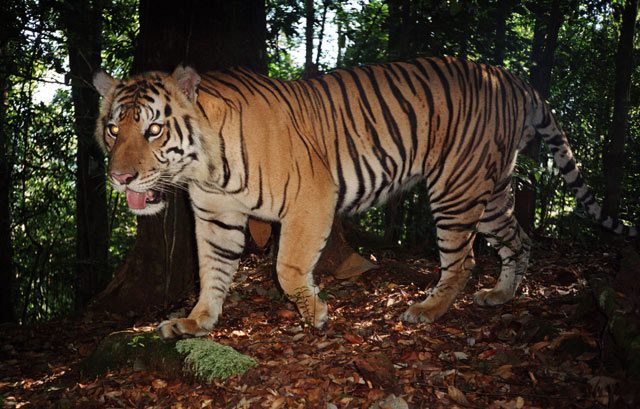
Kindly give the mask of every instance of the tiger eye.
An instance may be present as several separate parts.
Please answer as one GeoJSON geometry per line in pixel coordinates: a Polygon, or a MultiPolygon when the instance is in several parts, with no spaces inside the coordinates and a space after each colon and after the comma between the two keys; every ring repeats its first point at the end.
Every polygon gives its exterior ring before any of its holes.
{"type": "Polygon", "coordinates": [[[117,125],[111,124],[109,125],[108,126],[108,130],[110,134],[114,137],[117,136],[118,132],[119,132],[119,128],[117,125]]]}
{"type": "Polygon", "coordinates": [[[151,124],[148,129],[147,131],[150,136],[157,136],[161,133],[162,129],[162,126],[159,124],[151,124]]]}

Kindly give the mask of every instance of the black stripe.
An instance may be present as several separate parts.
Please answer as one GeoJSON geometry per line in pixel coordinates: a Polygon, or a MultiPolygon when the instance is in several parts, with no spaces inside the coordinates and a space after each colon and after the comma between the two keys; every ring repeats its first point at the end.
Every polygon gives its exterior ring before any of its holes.
{"type": "Polygon", "coordinates": [[[561,173],[566,174],[576,169],[576,164],[574,159],[570,159],[567,163],[566,165],[561,168],[560,169],[561,173]]]}
{"type": "Polygon", "coordinates": [[[237,231],[244,232],[245,228],[245,226],[239,225],[231,225],[223,222],[217,219],[213,219],[205,218],[196,215],[196,217],[197,217],[202,220],[213,224],[223,229],[228,230],[235,230],[237,231]]]}
{"type": "Polygon", "coordinates": [[[219,246],[214,243],[209,239],[205,239],[205,242],[210,245],[213,250],[213,252],[219,256],[229,260],[235,260],[240,258],[242,254],[242,251],[238,252],[233,251],[219,246]]]}
{"type": "Polygon", "coordinates": [[[252,207],[251,210],[255,210],[260,208],[261,206],[262,208],[263,200],[263,185],[262,172],[261,167],[258,168],[259,176],[259,195],[255,206],[252,207]]]}

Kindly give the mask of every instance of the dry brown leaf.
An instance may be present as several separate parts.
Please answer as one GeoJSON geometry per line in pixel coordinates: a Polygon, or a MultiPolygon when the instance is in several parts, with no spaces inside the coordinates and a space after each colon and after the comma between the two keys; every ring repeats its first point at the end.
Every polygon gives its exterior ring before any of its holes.
{"type": "Polygon", "coordinates": [[[538,351],[550,345],[552,343],[548,341],[541,341],[533,344],[530,348],[530,349],[534,351],[538,351]]]}
{"type": "Polygon", "coordinates": [[[322,395],[322,388],[318,387],[317,387],[307,391],[307,399],[311,402],[315,402],[319,401],[322,395]]]}
{"type": "Polygon", "coordinates": [[[277,311],[277,315],[281,318],[285,319],[290,320],[294,319],[298,317],[298,314],[290,310],[286,309],[281,309],[277,311]]]}
{"type": "Polygon", "coordinates": [[[362,344],[364,341],[364,339],[360,336],[356,334],[346,333],[344,335],[343,333],[343,338],[352,344],[362,344]]]}
{"type": "Polygon", "coordinates": [[[512,377],[513,375],[512,371],[512,366],[511,364],[507,364],[499,367],[494,371],[493,372],[494,375],[499,377],[503,379],[508,379],[512,377]]]}
{"type": "Polygon", "coordinates": [[[495,349],[489,349],[482,352],[478,355],[478,359],[483,360],[485,360],[491,357],[496,354],[497,350],[495,349]]]}
{"type": "Polygon", "coordinates": [[[459,389],[455,386],[449,385],[447,388],[447,392],[450,398],[457,403],[464,406],[473,406],[468,400],[464,393],[459,389]]]}
{"type": "Polygon", "coordinates": [[[261,221],[250,218],[248,223],[249,229],[251,236],[257,245],[261,248],[265,247],[270,237],[272,229],[271,224],[266,222],[261,221]]]}
{"type": "Polygon", "coordinates": [[[442,330],[456,337],[465,337],[465,332],[459,329],[459,328],[450,327],[446,327],[442,330]]]}
{"type": "Polygon", "coordinates": [[[282,407],[286,400],[286,398],[282,396],[279,396],[273,401],[270,407],[270,409],[277,409],[281,407],[282,407]]]}
{"type": "Polygon", "coordinates": [[[152,382],[152,387],[157,390],[160,389],[166,388],[167,387],[167,383],[165,380],[161,379],[154,379],[152,382]]]}
{"type": "Polygon", "coordinates": [[[362,274],[373,269],[377,269],[379,267],[368,260],[362,257],[358,254],[354,252],[335,269],[334,276],[337,278],[342,279],[346,279],[354,277],[362,274]]]}
{"type": "Polygon", "coordinates": [[[375,385],[387,390],[393,390],[397,385],[398,381],[395,372],[394,364],[385,356],[381,354],[375,355],[367,355],[355,358],[353,362],[366,380],[370,381],[375,385]]]}

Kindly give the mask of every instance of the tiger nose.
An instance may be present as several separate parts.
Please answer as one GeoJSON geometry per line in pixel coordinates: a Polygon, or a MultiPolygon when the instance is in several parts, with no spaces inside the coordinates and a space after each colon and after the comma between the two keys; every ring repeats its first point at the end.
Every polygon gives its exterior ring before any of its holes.
{"type": "Polygon", "coordinates": [[[128,173],[111,172],[109,176],[121,184],[129,184],[135,177],[135,175],[128,173]]]}

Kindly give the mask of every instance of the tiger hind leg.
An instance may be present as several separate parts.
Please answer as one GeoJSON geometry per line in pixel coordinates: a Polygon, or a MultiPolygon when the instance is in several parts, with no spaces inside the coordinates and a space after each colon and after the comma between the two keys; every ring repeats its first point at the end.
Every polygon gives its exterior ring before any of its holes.
{"type": "Polygon", "coordinates": [[[478,231],[484,234],[487,240],[498,252],[502,263],[500,276],[494,288],[488,289],[482,289],[475,293],[474,302],[481,306],[493,306],[503,304],[513,299],[527,269],[531,245],[531,241],[518,223],[513,213],[513,201],[507,190],[489,204],[483,218],[478,226],[478,231]]]}

